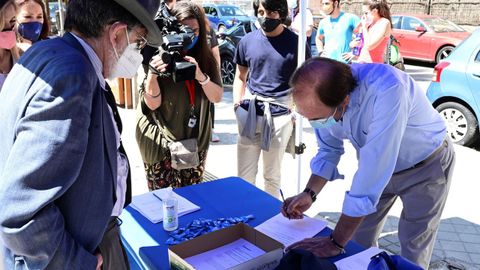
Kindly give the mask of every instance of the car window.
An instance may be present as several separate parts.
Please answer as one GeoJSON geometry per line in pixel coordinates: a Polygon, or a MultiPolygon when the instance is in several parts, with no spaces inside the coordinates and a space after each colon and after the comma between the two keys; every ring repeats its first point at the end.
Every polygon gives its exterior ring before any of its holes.
{"type": "Polygon", "coordinates": [[[223,16],[246,16],[246,15],[239,7],[235,6],[223,6],[219,7],[220,14],[223,16]]]}
{"type": "Polygon", "coordinates": [[[205,14],[210,14],[210,7],[203,7],[204,9],[205,14]]]}
{"type": "Polygon", "coordinates": [[[390,19],[392,19],[392,24],[394,29],[401,29],[401,17],[399,16],[394,16],[390,19]]]}
{"type": "Polygon", "coordinates": [[[425,27],[419,20],[411,17],[403,17],[402,24],[402,29],[404,30],[408,30],[415,31],[415,29],[419,26],[425,27]]]}
{"type": "Polygon", "coordinates": [[[452,22],[444,19],[438,18],[425,18],[424,20],[425,22],[433,31],[438,32],[464,32],[465,30],[459,26],[452,22]]]}
{"type": "Polygon", "coordinates": [[[214,16],[218,16],[218,13],[216,8],[212,7],[211,6],[210,15],[214,16]]]}

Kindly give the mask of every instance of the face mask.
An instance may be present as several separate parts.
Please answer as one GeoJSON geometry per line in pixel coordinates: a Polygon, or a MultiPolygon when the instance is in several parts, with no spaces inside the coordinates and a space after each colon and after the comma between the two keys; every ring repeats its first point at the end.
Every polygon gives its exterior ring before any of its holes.
{"type": "Polygon", "coordinates": [[[274,31],[281,23],[280,19],[275,19],[263,17],[259,17],[258,20],[262,29],[266,32],[268,33],[274,31]]]}
{"type": "Polygon", "coordinates": [[[184,49],[189,50],[191,50],[195,45],[198,40],[198,36],[195,36],[191,43],[184,49]]]}
{"type": "Polygon", "coordinates": [[[6,31],[0,32],[0,48],[5,49],[11,49],[15,46],[16,42],[16,35],[14,31],[10,30],[11,31],[6,31]]]}
{"type": "Polygon", "coordinates": [[[38,40],[42,30],[43,24],[38,22],[29,22],[25,23],[20,23],[17,30],[20,36],[32,42],[36,42],[38,40]]]}
{"type": "Polygon", "coordinates": [[[316,129],[328,128],[332,126],[337,123],[337,122],[334,117],[335,114],[337,110],[337,108],[336,107],[333,113],[333,114],[326,118],[318,119],[314,120],[310,120],[309,122],[312,127],[316,129]]]}
{"type": "Polygon", "coordinates": [[[128,40],[128,33],[126,29],[126,33],[127,41],[128,45],[120,58],[114,46],[114,48],[115,55],[118,60],[111,70],[108,79],[120,78],[133,78],[135,75],[143,60],[143,56],[139,53],[141,52],[136,48],[136,43],[130,44],[128,40]]]}

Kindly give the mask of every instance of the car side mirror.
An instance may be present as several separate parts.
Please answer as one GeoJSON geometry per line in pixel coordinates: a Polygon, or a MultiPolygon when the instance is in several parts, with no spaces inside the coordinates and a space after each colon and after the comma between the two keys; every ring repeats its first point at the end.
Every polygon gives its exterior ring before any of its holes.
{"type": "Polygon", "coordinates": [[[415,26],[415,31],[418,32],[419,32],[423,33],[427,31],[423,26],[417,26],[416,28],[415,26]]]}

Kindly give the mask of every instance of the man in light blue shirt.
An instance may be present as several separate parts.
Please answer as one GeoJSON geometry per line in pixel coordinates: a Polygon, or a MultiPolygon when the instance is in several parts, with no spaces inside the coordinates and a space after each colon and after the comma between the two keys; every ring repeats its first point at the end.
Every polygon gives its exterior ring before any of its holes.
{"type": "Polygon", "coordinates": [[[361,20],[355,15],[341,11],[340,10],[340,0],[332,1],[334,0],[322,0],[322,9],[327,16],[320,21],[317,32],[316,39],[316,45],[320,56],[334,59],[338,61],[345,62],[345,61],[342,57],[343,54],[350,51],[350,47],[349,44],[352,39],[353,31],[361,20]]]}
{"type": "Polygon", "coordinates": [[[401,246],[401,255],[423,267],[428,268],[439,222],[448,193],[455,157],[450,141],[446,136],[446,126],[439,114],[434,110],[423,92],[410,76],[387,65],[373,64],[355,64],[351,66],[326,58],[315,58],[305,62],[292,76],[293,97],[299,113],[308,118],[317,135],[319,148],[318,153],[311,161],[312,174],[304,192],[286,200],[282,210],[284,215],[293,218],[301,218],[303,212],[307,210],[328,181],[343,178],[336,167],[344,151],[343,140],[348,139],[357,151],[358,169],[353,178],[351,189],[345,195],[341,217],[330,238],[309,239],[296,243],[291,248],[299,247],[310,250],[318,256],[327,257],[338,255],[350,238],[365,246],[377,246],[377,240],[388,212],[397,197],[401,198],[404,207],[399,224],[399,235],[401,246]]]}

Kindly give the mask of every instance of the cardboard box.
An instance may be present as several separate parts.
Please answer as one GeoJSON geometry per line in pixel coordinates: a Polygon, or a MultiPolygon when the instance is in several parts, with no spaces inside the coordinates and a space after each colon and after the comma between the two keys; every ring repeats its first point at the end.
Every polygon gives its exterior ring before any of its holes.
{"type": "Polygon", "coordinates": [[[170,269],[187,270],[192,270],[196,269],[183,259],[196,255],[225,245],[241,238],[246,240],[265,251],[265,254],[243,263],[228,269],[235,270],[245,269],[252,270],[267,270],[274,269],[279,263],[283,255],[284,245],[244,223],[240,223],[233,226],[209,233],[173,246],[169,247],[168,251],[170,264],[170,269]]]}

